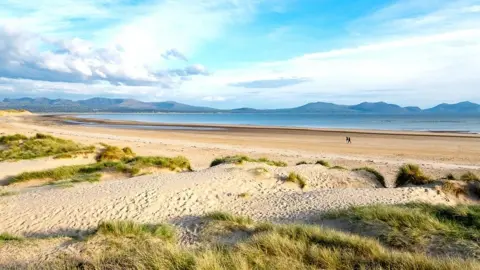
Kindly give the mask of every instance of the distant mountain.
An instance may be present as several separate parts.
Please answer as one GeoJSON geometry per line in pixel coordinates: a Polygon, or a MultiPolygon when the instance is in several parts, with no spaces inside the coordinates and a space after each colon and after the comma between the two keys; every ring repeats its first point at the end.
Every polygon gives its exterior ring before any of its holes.
{"type": "Polygon", "coordinates": [[[425,110],[425,112],[432,113],[480,113],[480,105],[472,102],[464,101],[466,102],[462,102],[455,104],[448,104],[444,103],[436,106],[432,108],[425,110]]]}
{"type": "Polygon", "coordinates": [[[207,107],[193,106],[172,101],[158,102],[144,102],[133,99],[120,99],[98,98],[75,101],[64,99],[32,98],[21,98],[15,99],[5,98],[0,104],[0,109],[23,109],[35,112],[118,112],[122,113],[135,112],[176,112],[197,113],[201,112],[206,113],[222,112],[237,113],[313,113],[337,113],[354,114],[359,113],[382,114],[402,114],[435,113],[476,113],[480,114],[480,105],[470,102],[463,102],[455,104],[441,104],[429,109],[423,110],[418,107],[402,107],[394,104],[390,104],[383,102],[365,102],[355,105],[340,105],[331,103],[319,102],[310,103],[294,108],[262,110],[251,108],[241,108],[229,110],[223,110],[207,107]]]}

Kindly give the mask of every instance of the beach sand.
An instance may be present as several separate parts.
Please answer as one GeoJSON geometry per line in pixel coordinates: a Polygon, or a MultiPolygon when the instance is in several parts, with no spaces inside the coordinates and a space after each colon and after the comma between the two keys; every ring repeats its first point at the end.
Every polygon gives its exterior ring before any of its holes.
{"type": "MultiPolygon", "coordinates": [[[[19,192],[13,196],[0,197],[0,232],[40,236],[78,235],[93,228],[102,220],[125,219],[147,223],[171,222],[183,230],[182,241],[186,245],[195,242],[195,228],[191,226],[194,219],[208,212],[220,210],[251,217],[255,219],[282,222],[308,221],[324,211],[356,205],[384,203],[391,204],[419,201],[434,203],[456,204],[456,200],[431,187],[416,187],[392,188],[397,168],[405,163],[415,163],[420,165],[428,175],[438,179],[448,173],[458,174],[468,171],[480,173],[480,137],[475,135],[419,133],[403,132],[345,131],[234,127],[227,127],[223,130],[200,131],[184,130],[148,130],[93,127],[65,124],[57,118],[33,116],[0,118],[0,134],[20,133],[30,135],[41,132],[87,144],[97,144],[101,142],[122,147],[130,146],[138,155],[185,156],[191,161],[194,171],[182,173],[168,173],[160,172],[128,179],[115,179],[92,184],[88,183],[78,184],[71,188],[57,188],[50,186],[16,186],[0,187],[3,190],[19,192]],[[262,157],[289,162],[289,167],[273,167],[259,163],[247,163],[240,165],[221,165],[209,169],[209,164],[215,157],[243,154],[253,157],[262,157]],[[327,160],[333,165],[340,165],[350,169],[367,166],[375,168],[385,176],[388,188],[383,188],[371,174],[346,170],[336,170],[317,165],[294,165],[300,161],[314,162],[321,159],[327,160]],[[304,190],[292,183],[284,182],[290,172],[298,173],[306,178],[307,186],[304,190]],[[345,135],[352,138],[352,144],[345,144],[345,135]],[[257,173],[258,168],[264,168],[269,172],[257,173]]],[[[93,157],[67,160],[55,160],[48,158],[30,161],[0,162],[0,178],[26,171],[50,168],[68,164],[84,164],[93,161],[93,157]]],[[[0,255],[0,262],[14,258],[0,255]]]]}

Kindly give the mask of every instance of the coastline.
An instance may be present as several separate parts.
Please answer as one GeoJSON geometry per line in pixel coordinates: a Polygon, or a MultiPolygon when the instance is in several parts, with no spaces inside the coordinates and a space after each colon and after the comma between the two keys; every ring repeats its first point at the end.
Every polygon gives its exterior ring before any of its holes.
{"type": "MultiPolygon", "coordinates": [[[[161,123],[126,120],[95,119],[78,117],[68,114],[59,114],[57,115],[45,115],[39,116],[60,123],[70,125],[95,124],[99,127],[108,128],[117,128],[114,126],[123,126],[117,129],[132,127],[132,129],[142,129],[142,127],[167,127],[164,129],[168,131],[168,127],[181,127],[185,130],[201,130],[206,131],[211,130],[223,132],[243,132],[274,133],[283,132],[308,134],[331,133],[335,134],[342,133],[348,135],[354,134],[375,135],[392,135],[419,136],[426,137],[431,136],[454,137],[465,137],[480,138],[480,134],[466,131],[418,131],[396,130],[359,129],[327,128],[304,127],[282,126],[243,125],[219,124],[176,123],[161,123]]],[[[178,131],[183,129],[174,129],[178,131]]]]}

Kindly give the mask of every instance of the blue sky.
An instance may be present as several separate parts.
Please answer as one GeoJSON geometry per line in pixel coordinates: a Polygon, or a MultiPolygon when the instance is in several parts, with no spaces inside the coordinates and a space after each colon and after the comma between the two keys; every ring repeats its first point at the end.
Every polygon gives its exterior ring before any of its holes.
{"type": "Polygon", "coordinates": [[[443,102],[480,101],[480,0],[364,0],[358,1],[336,0],[58,0],[39,0],[35,1],[3,0],[0,4],[0,97],[42,96],[52,98],[66,98],[81,99],[95,96],[133,98],[148,101],[174,100],[191,104],[223,108],[242,107],[270,108],[295,106],[314,101],[322,101],[351,104],[367,101],[381,101],[426,107],[443,102]]]}

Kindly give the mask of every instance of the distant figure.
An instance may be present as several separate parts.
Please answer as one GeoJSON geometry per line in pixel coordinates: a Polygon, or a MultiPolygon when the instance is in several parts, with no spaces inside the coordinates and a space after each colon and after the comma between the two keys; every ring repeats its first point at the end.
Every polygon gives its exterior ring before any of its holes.
{"type": "Polygon", "coordinates": [[[351,141],[351,137],[348,137],[348,143],[351,144],[352,142],[351,141]]]}
{"type": "Polygon", "coordinates": [[[348,145],[349,141],[349,137],[346,137],[346,142],[348,145]]]}

